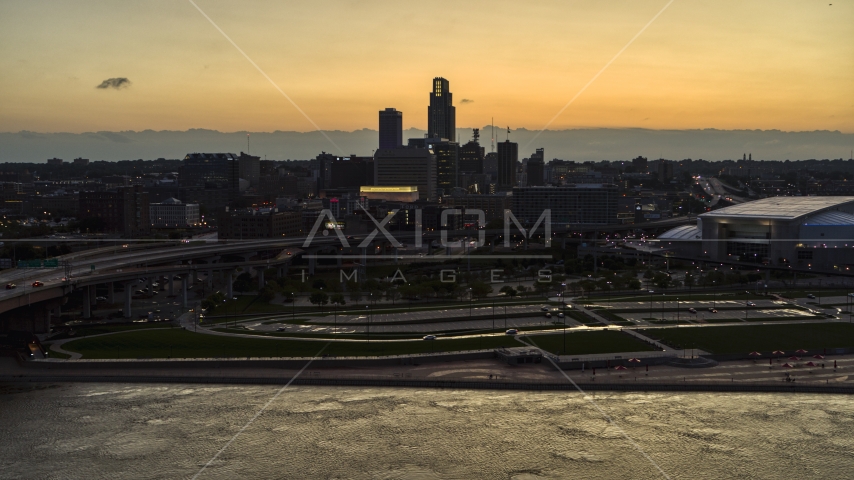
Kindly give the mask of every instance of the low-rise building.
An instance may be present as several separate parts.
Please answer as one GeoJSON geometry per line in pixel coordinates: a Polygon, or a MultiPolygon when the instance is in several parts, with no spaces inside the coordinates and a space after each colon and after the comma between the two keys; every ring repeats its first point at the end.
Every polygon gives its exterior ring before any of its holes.
{"type": "Polygon", "coordinates": [[[281,211],[277,208],[262,208],[258,209],[250,209],[226,211],[219,220],[219,230],[218,239],[244,239],[281,238],[301,235],[303,231],[302,213],[298,211],[281,211]]]}
{"type": "Polygon", "coordinates": [[[160,228],[183,228],[200,226],[201,224],[199,205],[191,203],[186,204],[175,198],[170,198],[158,203],[152,203],[149,207],[151,223],[153,227],[160,228]]]}

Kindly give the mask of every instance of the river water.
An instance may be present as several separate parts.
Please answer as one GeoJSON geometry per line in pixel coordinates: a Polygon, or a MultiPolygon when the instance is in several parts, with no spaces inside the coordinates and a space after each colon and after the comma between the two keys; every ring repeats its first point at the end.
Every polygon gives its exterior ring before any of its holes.
{"type": "MultiPolygon", "coordinates": [[[[316,387],[289,386],[197,478],[202,479],[272,478],[436,479],[665,478],[653,462],[671,478],[854,478],[854,397],[838,395],[689,393],[597,393],[587,398],[576,392],[534,392],[316,387]],[[624,431],[640,448],[635,448],[620,432],[624,431]],[[615,421],[609,424],[597,407],[615,421]]],[[[273,386],[130,385],[126,384],[61,384],[37,386],[0,385],[0,478],[193,478],[282,387],[273,386]]]]}

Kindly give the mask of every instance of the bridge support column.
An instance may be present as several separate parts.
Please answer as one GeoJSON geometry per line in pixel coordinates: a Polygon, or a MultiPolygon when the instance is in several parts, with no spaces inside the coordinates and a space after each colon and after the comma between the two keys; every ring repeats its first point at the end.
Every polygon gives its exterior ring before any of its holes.
{"type": "Polygon", "coordinates": [[[188,306],[188,302],[187,285],[189,278],[189,276],[184,276],[181,278],[182,288],[182,302],[183,308],[187,308],[188,306]]]}
{"type": "Polygon", "coordinates": [[[96,305],[97,301],[96,300],[96,285],[91,285],[88,292],[88,300],[90,305],[96,305]]]}
{"type": "Polygon", "coordinates": [[[226,283],[227,285],[227,297],[229,301],[233,298],[233,276],[234,271],[232,270],[228,270],[227,273],[226,283]]]}
{"type": "Polygon", "coordinates": [[[124,298],[123,318],[131,318],[131,305],[133,289],[134,282],[124,282],[124,293],[125,299],[124,298]]]}
{"type": "Polygon", "coordinates": [[[107,284],[108,294],[108,301],[111,305],[116,303],[115,291],[115,287],[114,282],[110,282],[107,284]]]}
{"type": "Polygon", "coordinates": [[[207,273],[206,283],[208,288],[211,289],[213,288],[213,270],[209,270],[207,273]]]}
{"type": "Polygon", "coordinates": [[[342,264],[343,264],[341,255],[337,256],[337,266],[339,269],[342,268],[342,264]]]}
{"type": "MultiPolygon", "coordinates": [[[[395,259],[395,264],[398,264],[399,262],[398,254],[399,250],[396,246],[394,249],[395,259]]],[[[339,264],[340,262],[340,256],[339,258],[339,264]]]]}
{"type": "Polygon", "coordinates": [[[87,319],[91,318],[91,309],[90,296],[90,292],[94,290],[94,286],[90,285],[86,286],[85,297],[86,297],[83,302],[83,317],[87,319]]]}
{"type": "MultiPolygon", "coordinates": [[[[309,257],[309,275],[314,275],[315,273],[316,262],[316,258],[313,256],[309,257]]],[[[316,254],[317,253],[313,254],[311,255],[316,255],[316,254]]]]}
{"type": "Polygon", "coordinates": [[[258,288],[259,290],[263,289],[265,285],[264,272],[264,268],[262,267],[258,269],[257,278],[258,276],[258,288]]]}

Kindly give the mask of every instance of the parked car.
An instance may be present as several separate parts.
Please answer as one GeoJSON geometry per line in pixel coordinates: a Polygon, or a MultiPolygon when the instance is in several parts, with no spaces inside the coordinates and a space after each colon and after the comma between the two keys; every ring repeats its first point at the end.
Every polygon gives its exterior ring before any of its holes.
{"type": "Polygon", "coordinates": [[[7,283],[5,288],[8,290],[14,289],[18,286],[16,284],[12,283],[7,283]]]}
{"type": "Polygon", "coordinates": [[[423,338],[423,340],[436,340],[437,337],[434,335],[425,335],[423,338]]]}
{"type": "Polygon", "coordinates": [[[810,299],[814,299],[816,298],[814,294],[807,294],[807,298],[810,299]]]}
{"type": "Polygon", "coordinates": [[[44,283],[40,281],[35,281],[32,283],[32,287],[40,287],[44,286],[44,283]]]}
{"type": "Polygon", "coordinates": [[[697,312],[695,308],[689,308],[688,311],[693,314],[696,314],[697,312]]]}
{"type": "Polygon", "coordinates": [[[514,335],[518,334],[518,330],[516,329],[510,329],[506,330],[505,334],[510,335],[514,335]]]}

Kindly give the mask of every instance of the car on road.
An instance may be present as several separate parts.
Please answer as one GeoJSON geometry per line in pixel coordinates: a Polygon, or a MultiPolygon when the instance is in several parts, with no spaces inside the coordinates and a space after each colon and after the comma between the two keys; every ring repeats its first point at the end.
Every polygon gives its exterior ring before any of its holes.
{"type": "Polygon", "coordinates": [[[545,315],[546,318],[552,318],[552,316],[551,312],[547,312],[545,315]]]}
{"type": "Polygon", "coordinates": [[[506,330],[505,334],[508,335],[516,335],[519,333],[517,329],[515,329],[511,328],[511,329],[506,330]]]}
{"type": "Polygon", "coordinates": [[[7,283],[5,287],[8,290],[14,289],[18,286],[16,284],[12,283],[7,283]]]}
{"type": "Polygon", "coordinates": [[[688,311],[693,314],[696,314],[697,312],[698,311],[694,308],[689,308],[688,311]]]}
{"type": "Polygon", "coordinates": [[[754,302],[750,301],[749,301],[745,304],[749,307],[754,307],[757,305],[754,302]]]}
{"type": "Polygon", "coordinates": [[[284,332],[286,330],[285,327],[279,327],[275,330],[278,332],[284,332]]]}
{"type": "Polygon", "coordinates": [[[425,335],[423,338],[423,340],[436,340],[437,337],[434,335],[425,335]]]}
{"type": "Polygon", "coordinates": [[[32,287],[41,287],[45,284],[43,282],[39,281],[35,281],[32,283],[32,287]]]}
{"type": "Polygon", "coordinates": [[[807,298],[810,299],[814,299],[816,298],[814,294],[807,294],[807,298]]]}
{"type": "Polygon", "coordinates": [[[565,314],[563,313],[558,313],[558,318],[565,318],[565,314]]]}
{"type": "Polygon", "coordinates": [[[106,302],[107,300],[107,298],[102,296],[97,296],[95,299],[96,301],[101,302],[106,302]]]}
{"type": "Polygon", "coordinates": [[[718,313],[718,312],[715,308],[709,307],[708,310],[711,313],[718,313]]]}
{"type": "Polygon", "coordinates": [[[545,312],[549,311],[549,307],[547,306],[543,306],[542,308],[541,306],[541,311],[545,312]]]}

